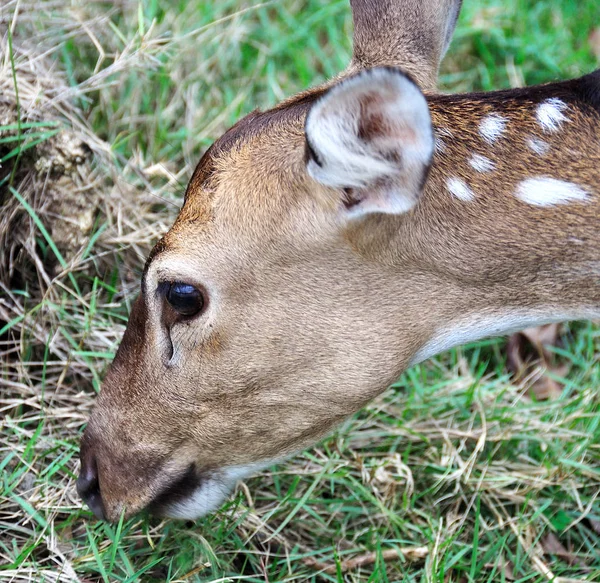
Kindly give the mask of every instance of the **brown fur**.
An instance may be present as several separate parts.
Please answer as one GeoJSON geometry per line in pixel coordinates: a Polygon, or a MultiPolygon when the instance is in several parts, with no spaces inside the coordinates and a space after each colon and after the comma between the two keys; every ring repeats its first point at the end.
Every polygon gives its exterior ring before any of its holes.
{"type": "Polygon", "coordinates": [[[589,99],[589,78],[577,81],[498,93],[428,97],[434,127],[452,133],[445,152],[436,155],[422,198],[413,210],[401,216],[375,215],[341,228],[337,219],[344,194],[318,185],[307,175],[304,120],[312,102],[323,94],[323,88],[305,93],[266,113],[255,112],[237,124],[209,149],[193,175],[180,217],[147,261],[141,296],[135,303],[125,336],[103,387],[82,444],[82,459],[96,458],[105,513],[112,520],[143,508],[193,468],[206,477],[220,468],[278,459],[314,442],[390,384],[437,331],[471,319],[518,310],[584,315],[600,305],[600,244],[597,234],[600,211],[600,116],[589,99]],[[594,196],[590,203],[541,208],[522,203],[512,195],[519,181],[539,173],[583,185],[594,196]],[[167,307],[156,283],[178,280],[205,287],[210,301],[205,314],[186,321],[163,317],[167,307]],[[545,157],[533,154],[524,141],[542,132],[534,117],[536,104],[548,97],[559,97],[569,105],[568,120],[556,135],[542,136],[553,147],[545,157]],[[479,120],[492,111],[508,118],[507,135],[490,147],[477,132],[479,120]],[[463,178],[477,195],[473,202],[461,202],[445,189],[448,176],[463,178]],[[476,173],[466,161],[473,152],[489,157],[498,167],[490,173],[476,173]]]}
{"type": "Polygon", "coordinates": [[[349,71],[354,72],[368,67],[381,66],[393,66],[400,67],[414,78],[424,91],[434,91],[436,87],[437,75],[439,64],[449,44],[463,0],[442,0],[431,2],[420,0],[351,0],[354,26],[354,45],[353,58],[349,71]]]}

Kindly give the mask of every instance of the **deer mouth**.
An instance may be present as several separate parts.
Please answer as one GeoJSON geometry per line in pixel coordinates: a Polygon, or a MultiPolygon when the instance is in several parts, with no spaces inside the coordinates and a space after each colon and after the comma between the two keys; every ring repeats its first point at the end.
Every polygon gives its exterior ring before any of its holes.
{"type": "Polygon", "coordinates": [[[173,506],[184,503],[188,499],[193,496],[194,492],[198,490],[206,479],[201,472],[197,471],[195,464],[191,463],[180,477],[174,481],[168,484],[152,499],[147,508],[150,513],[159,516],[168,516],[167,509],[173,506]]]}
{"type": "Polygon", "coordinates": [[[164,488],[146,507],[151,514],[161,517],[191,520],[199,518],[217,509],[235,488],[237,481],[243,479],[258,470],[257,465],[237,466],[213,470],[200,470],[192,463],[179,478],[164,488]]]}

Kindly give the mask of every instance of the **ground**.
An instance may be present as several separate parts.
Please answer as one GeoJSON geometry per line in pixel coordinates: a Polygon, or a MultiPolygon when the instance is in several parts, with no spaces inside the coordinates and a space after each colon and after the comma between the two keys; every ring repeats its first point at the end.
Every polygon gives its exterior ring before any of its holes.
{"type": "MultiPolygon", "coordinates": [[[[551,350],[559,365],[545,372],[538,365],[516,380],[505,339],[483,341],[452,351],[407,371],[397,383],[317,447],[246,482],[219,512],[194,524],[141,517],[113,526],[97,522],[81,504],[74,489],[79,439],[103,374],[116,349],[147,251],[174,218],[188,177],[204,148],[246,111],[266,107],[343,69],[350,55],[351,22],[346,0],[278,0],[260,4],[235,0],[151,0],[108,2],[6,0],[0,8],[0,354],[0,581],[65,582],[369,581],[486,582],[600,581],[600,329],[592,323],[569,323],[551,350]],[[542,376],[555,381],[549,400],[538,400],[529,389],[542,376]]],[[[596,0],[467,0],[440,81],[444,91],[490,90],[577,76],[598,67],[600,56],[600,10],[596,0]]]]}

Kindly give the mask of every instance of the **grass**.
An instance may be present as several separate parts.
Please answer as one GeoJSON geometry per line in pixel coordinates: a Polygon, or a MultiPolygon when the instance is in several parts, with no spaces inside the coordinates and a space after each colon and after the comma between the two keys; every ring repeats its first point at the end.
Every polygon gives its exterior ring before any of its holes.
{"type": "MultiPolygon", "coordinates": [[[[247,482],[218,513],[192,524],[141,517],[113,526],[96,522],[80,504],[74,488],[79,438],[106,366],[115,352],[148,248],[173,219],[186,182],[202,150],[229,125],[255,107],[264,108],[343,69],[349,58],[351,25],[346,0],[280,0],[257,5],[230,0],[215,2],[155,0],[85,3],[50,0],[34,3],[9,1],[0,8],[0,26],[13,30],[11,55],[5,37],[0,52],[0,203],[4,208],[0,222],[0,416],[0,581],[65,582],[285,581],[530,582],[600,581],[600,330],[589,322],[565,326],[558,358],[571,364],[560,398],[539,403],[527,396],[528,378],[516,384],[507,371],[504,339],[488,340],[457,349],[407,371],[397,383],[317,447],[247,482]],[[33,166],[56,146],[57,130],[76,133],[94,153],[59,192],[82,188],[94,206],[82,207],[81,194],[68,202],[77,212],[70,224],[89,214],[90,222],[67,237],[56,227],[67,210],[51,206],[53,169],[41,178],[33,166]],[[2,97],[14,95],[19,118],[2,115],[2,97]],[[343,573],[344,561],[366,556],[368,561],[343,573]]],[[[588,37],[600,23],[597,1],[466,0],[453,45],[440,77],[446,91],[490,90],[578,75],[599,66],[588,37]]]]}

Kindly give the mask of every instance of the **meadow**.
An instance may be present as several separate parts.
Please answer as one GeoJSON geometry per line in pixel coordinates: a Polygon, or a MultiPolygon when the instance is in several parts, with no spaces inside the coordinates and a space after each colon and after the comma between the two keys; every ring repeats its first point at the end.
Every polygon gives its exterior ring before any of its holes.
{"type": "MultiPolygon", "coordinates": [[[[271,582],[306,581],[467,583],[600,581],[600,326],[591,322],[567,323],[550,349],[555,366],[534,365],[516,379],[511,372],[506,339],[490,339],[452,350],[407,371],[394,385],[319,445],[245,482],[219,512],[193,523],[139,516],[113,525],[97,522],[75,492],[79,440],[104,372],[116,351],[147,253],[176,216],[186,184],[203,150],[229,126],[254,108],[266,108],[343,70],[350,58],[352,28],[348,0],[276,0],[259,3],[241,0],[118,0],[2,0],[0,18],[0,582],[271,582]],[[543,377],[560,389],[543,401],[530,388],[543,377]]],[[[467,0],[439,78],[444,92],[501,89],[578,76],[600,67],[600,7],[597,0],[467,0]]]]}

